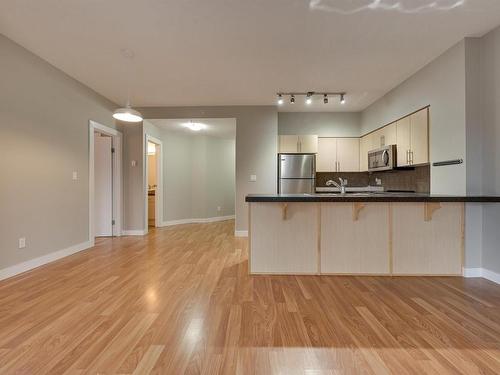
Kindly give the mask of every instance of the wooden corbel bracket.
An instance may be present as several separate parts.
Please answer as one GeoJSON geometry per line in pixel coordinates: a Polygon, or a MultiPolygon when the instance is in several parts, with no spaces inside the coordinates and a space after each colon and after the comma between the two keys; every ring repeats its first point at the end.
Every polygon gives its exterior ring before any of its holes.
{"type": "Polygon", "coordinates": [[[287,203],[283,203],[282,210],[282,220],[287,220],[287,219],[288,204],[287,203]]]}
{"type": "Polygon", "coordinates": [[[358,221],[359,217],[359,214],[362,209],[365,208],[366,204],[362,202],[354,202],[352,206],[352,217],[353,221],[358,221]]]}
{"type": "Polygon", "coordinates": [[[441,204],[438,202],[425,202],[424,205],[424,221],[428,222],[433,220],[432,219],[433,215],[435,211],[439,210],[441,208],[441,204]]]}

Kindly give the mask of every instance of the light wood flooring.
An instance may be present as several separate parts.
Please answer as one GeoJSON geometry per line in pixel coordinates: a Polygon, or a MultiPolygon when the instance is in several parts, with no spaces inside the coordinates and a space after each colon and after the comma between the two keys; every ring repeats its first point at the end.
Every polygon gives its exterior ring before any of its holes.
{"type": "Polygon", "coordinates": [[[229,221],[209,224],[197,224],[157,229],[147,236],[100,239],[95,247],[28,273],[0,282],[0,374],[301,374],[500,374],[500,286],[483,279],[402,277],[268,276],[248,276],[246,240],[233,238],[234,224],[229,221]]]}

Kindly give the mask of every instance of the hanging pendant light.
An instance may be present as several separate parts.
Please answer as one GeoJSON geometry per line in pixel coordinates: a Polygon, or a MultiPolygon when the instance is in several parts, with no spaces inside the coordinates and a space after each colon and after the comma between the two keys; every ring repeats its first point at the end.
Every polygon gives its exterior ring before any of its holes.
{"type": "Polygon", "coordinates": [[[132,61],[135,55],[133,51],[126,48],[124,48],[119,51],[126,62],[126,67],[129,72],[125,75],[127,78],[127,102],[125,107],[116,109],[113,114],[113,118],[120,121],[127,122],[135,123],[143,121],[143,117],[141,113],[131,107],[130,102],[130,96],[131,82],[130,80],[133,76],[132,71],[132,61]]]}
{"type": "Polygon", "coordinates": [[[137,111],[132,108],[131,107],[129,103],[127,103],[127,104],[124,108],[120,108],[116,109],[113,115],[113,119],[114,118],[121,121],[134,123],[143,121],[143,118],[141,113],[137,111]]]}

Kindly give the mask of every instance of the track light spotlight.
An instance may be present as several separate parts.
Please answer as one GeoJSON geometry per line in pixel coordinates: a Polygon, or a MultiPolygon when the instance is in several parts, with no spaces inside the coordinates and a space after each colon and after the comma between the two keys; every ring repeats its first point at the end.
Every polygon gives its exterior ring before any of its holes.
{"type": "Polygon", "coordinates": [[[346,100],[345,102],[345,96],[346,95],[342,94],[340,96],[340,102],[341,104],[345,104],[346,100]]]}
{"type": "Polygon", "coordinates": [[[324,104],[328,104],[328,99],[327,94],[324,94],[324,100],[323,98],[324,104]]]}
{"type": "Polygon", "coordinates": [[[313,93],[312,92],[308,92],[306,95],[306,99],[305,102],[308,106],[309,105],[312,103],[312,97],[313,93]]]}
{"type": "Polygon", "coordinates": [[[283,94],[278,94],[278,99],[277,101],[278,105],[282,105],[284,102],[282,95],[283,94]]]}
{"type": "Polygon", "coordinates": [[[295,96],[292,94],[290,98],[290,102],[291,104],[295,104],[295,96]]]}

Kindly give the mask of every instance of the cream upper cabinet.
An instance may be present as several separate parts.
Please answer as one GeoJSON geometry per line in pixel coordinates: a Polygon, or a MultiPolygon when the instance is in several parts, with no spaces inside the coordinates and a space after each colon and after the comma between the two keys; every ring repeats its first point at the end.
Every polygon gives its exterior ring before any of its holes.
{"type": "Polygon", "coordinates": [[[375,149],[380,148],[380,143],[377,142],[377,136],[379,137],[378,131],[367,134],[360,139],[360,147],[359,145],[360,154],[359,158],[360,164],[360,171],[368,171],[368,152],[375,149]]]}
{"type": "Polygon", "coordinates": [[[280,135],[279,138],[279,152],[282,153],[297,153],[299,148],[299,140],[297,135],[280,135]]]}
{"type": "Polygon", "coordinates": [[[359,138],[337,138],[337,170],[340,172],[355,172],[359,171],[359,157],[360,143],[359,138]]]}
{"type": "Polygon", "coordinates": [[[368,136],[364,136],[360,138],[360,153],[359,157],[360,165],[359,169],[363,172],[368,170],[368,152],[370,148],[369,142],[371,141],[368,136]]]}
{"type": "Polygon", "coordinates": [[[406,117],[396,122],[397,150],[397,166],[406,166],[410,164],[409,154],[411,145],[410,140],[411,129],[410,128],[410,117],[406,117]]]}
{"type": "Polygon", "coordinates": [[[417,112],[410,116],[411,131],[410,138],[411,142],[410,155],[410,162],[412,165],[416,165],[430,162],[429,161],[429,153],[428,130],[428,110],[427,108],[418,112],[417,112]]]}
{"type": "Polygon", "coordinates": [[[397,136],[396,123],[392,123],[380,129],[379,140],[380,147],[396,144],[397,144],[397,136]]]}
{"type": "Polygon", "coordinates": [[[279,153],[318,153],[318,135],[279,135],[279,153]]]}
{"type": "Polygon", "coordinates": [[[316,135],[301,135],[297,138],[299,138],[299,152],[302,153],[317,153],[318,151],[318,136],[316,135]]]}
{"type": "Polygon", "coordinates": [[[319,172],[355,172],[359,171],[359,138],[319,138],[318,145],[318,152],[316,160],[316,170],[319,172]]]}
{"type": "Polygon", "coordinates": [[[329,172],[336,171],[337,145],[337,138],[319,138],[318,143],[318,152],[316,158],[316,172],[329,172]]]}
{"type": "Polygon", "coordinates": [[[426,108],[402,119],[396,123],[397,151],[398,166],[402,166],[423,164],[429,162],[428,122],[428,108],[426,108]]]}

